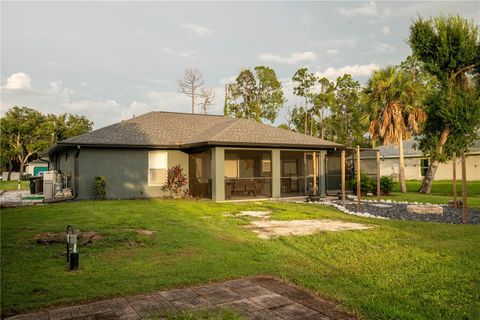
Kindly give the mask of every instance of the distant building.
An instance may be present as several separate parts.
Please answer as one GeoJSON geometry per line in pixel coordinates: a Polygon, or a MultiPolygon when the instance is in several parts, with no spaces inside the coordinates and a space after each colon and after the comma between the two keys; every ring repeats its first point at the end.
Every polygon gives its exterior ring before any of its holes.
{"type": "MultiPolygon", "coordinates": [[[[427,170],[430,163],[430,159],[424,156],[420,150],[416,150],[413,145],[414,141],[404,141],[405,174],[407,180],[422,180],[427,170]]],[[[397,145],[379,146],[381,161],[381,176],[391,176],[395,179],[398,179],[399,171],[399,153],[397,145]]],[[[471,149],[466,159],[467,171],[467,180],[480,180],[480,141],[477,141],[471,149]]],[[[435,180],[452,180],[452,169],[453,165],[452,160],[445,163],[441,163],[438,168],[435,175],[435,180]]],[[[457,159],[457,178],[461,178],[461,166],[460,159],[457,159]]]]}

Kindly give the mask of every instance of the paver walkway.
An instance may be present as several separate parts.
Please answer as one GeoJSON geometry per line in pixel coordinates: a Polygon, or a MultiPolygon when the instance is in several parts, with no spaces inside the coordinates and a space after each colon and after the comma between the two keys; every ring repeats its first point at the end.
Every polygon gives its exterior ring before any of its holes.
{"type": "Polygon", "coordinates": [[[16,316],[8,319],[49,320],[82,319],[156,319],[180,310],[216,308],[234,309],[248,319],[289,320],[306,319],[310,320],[353,319],[357,318],[340,310],[334,303],[320,299],[305,291],[272,277],[257,277],[245,279],[235,280],[183,289],[168,291],[164,291],[152,294],[106,300],[73,307],[69,307],[16,316]]]}

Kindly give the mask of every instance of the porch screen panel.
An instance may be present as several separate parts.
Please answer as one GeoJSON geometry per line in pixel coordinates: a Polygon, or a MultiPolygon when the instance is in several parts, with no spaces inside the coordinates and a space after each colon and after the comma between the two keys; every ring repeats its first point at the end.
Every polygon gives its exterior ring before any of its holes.
{"type": "Polygon", "coordinates": [[[189,189],[192,196],[198,198],[203,198],[212,199],[212,188],[211,169],[212,161],[211,150],[207,150],[207,151],[199,153],[191,154],[189,156],[189,189]]]}
{"type": "MultiPolygon", "coordinates": [[[[302,151],[281,151],[280,155],[281,169],[281,196],[284,197],[305,195],[305,176],[306,172],[305,167],[305,153],[302,151]]],[[[313,169],[313,162],[312,167],[313,169]]]]}
{"type": "Polygon", "coordinates": [[[225,186],[225,199],[257,198],[268,198],[272,196],[272,184],[271,155],[271,151],[255,150],[226,150],[224,164],[225,186]]]}

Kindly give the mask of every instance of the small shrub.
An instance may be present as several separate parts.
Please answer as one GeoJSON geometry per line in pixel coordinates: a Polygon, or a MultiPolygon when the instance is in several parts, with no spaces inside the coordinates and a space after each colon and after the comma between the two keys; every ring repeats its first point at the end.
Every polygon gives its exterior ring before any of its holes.
{"type": "Polygon", "coordinates": [[[165,183],[160,189],[165,192],[170,192],[170,197],[177,197],[175,198],[181,197],[181,193],[182,189],[188,183],[187,178],[185,174],[183,174],[183,169],[179,164],[167,170],[167,179],[165,183]]]}
{"type": "MultiPolygon", "coordinates": [[[[361,179],[361,195],[367,195],[367,193],[372,192],[373,186],[374,184],[370,178],[365,174],[361,173],[360,177],[361,179]]],[[[357,180],[355,179],[353,179],[351,183],[352,183],[352,190],[353,194],[356,194],[357,192],[357,180]]]]}
{"type": "MultiPolygon", "coordinates": [[[[394,182],[392,178],[388,176],[382,176],[380,179],[380,189],[381,195],[389,195],[393,190],[394,186],[394,182]]],[[[376,187],[375,185],[375,189],[376,191],[376,187]]]]}
{"type": "Polygon", "coordinates": [[[94,179],[94,197],[97,199],[105,199],[106,197],[107,192],[106,183],[106,178],[103,176],[96,176],[94,179]]]}

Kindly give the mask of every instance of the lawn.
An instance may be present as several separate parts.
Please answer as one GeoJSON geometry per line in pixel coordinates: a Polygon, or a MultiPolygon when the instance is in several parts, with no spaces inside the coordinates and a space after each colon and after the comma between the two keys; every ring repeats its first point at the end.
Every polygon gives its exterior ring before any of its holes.
{"type": "MultiPolygon", "coordinates": [[[[437,181],[433,181],[431,190],[431,194],[436,195],[446,195],[453,196],[453,180],[439,180],[437,181]]],[[[476,196],[480,196],[480,181],[467,181],[467,191],[469,195],[476,196]]],[[[406,183],[407,188],[407,192],[416,192],[420,189],[422,181],[416,180],[407,180],[406,183]]],[[[461,180],[457,180],[457,195],[461,196],[462,192],[462,185],[461,180]]],[[[394,192],[400,192],[400,185],[397,181],[394,186],[394,192]]]]}
{"type": "Polygon", "coordinates": [[[448,225],[371,219],[345,215],[332,208],[316,205],[271,202],[234,204],[205,201],[132,200],[128,201],[86,201],[1,210],[1,291],[3,316],[46,307],[149,292],[253,275],[266,274],[278,276],[311,290],[320,296],[338,301],[344,308],[365,318],[377,319],[478,319],[480,310],[480,227],[472,225],[448,225]],[[274,219],[303,219],[324,218],[373,224],[379,227],[363,231],[330,232],[307,236],[261,240],[244,227],[249,218],[240,218],[224,215],[237,213],[241,210],[272,210],[274,219]],[[64,270],[64,245],[40,246],[32,239],[40,232],[64,232],[66,224],[73,224],[80,230],[100,232],[105,237],[93,245],[80,248],[80,271],[71,273],[64,270]],[[137,234],[134,229],[146,229],[156,231],[153,236],[137,234]]]}
{"type": "MultiPolygon", "coordinates": [[[[18,181],[6,181],[0,180],[0,190],[6,190],[4,191],[11,190],[17,190],[18,188],[18,181]]],[[[20,186],[22,191],[23,190],[29,190],[29,181],[21,181],[20,186]]]]}
{"type": "MultiPolygon", "coordinates": [[[[397,182],[394,187],[394,192],[388,196],[381,197],[384,199],[388,199],[398,201],[403,201],[438,204],[448,204],[448,200],[453,200],[453,181],[433,181],[431,194],[422,194],[417,192],[421,185],[421,181],[410,180],[406,181],[407,189],[407,193],[400,193],[400,186],[397,182]]],[[[468,207],[476,208],[480,208],[480,181],[469,181],[467,185],[468,194],[467,203],[468,207]]],[[[461,181],[457,183],[457,192],[459,201],[461,198],[461,181]]]]}

